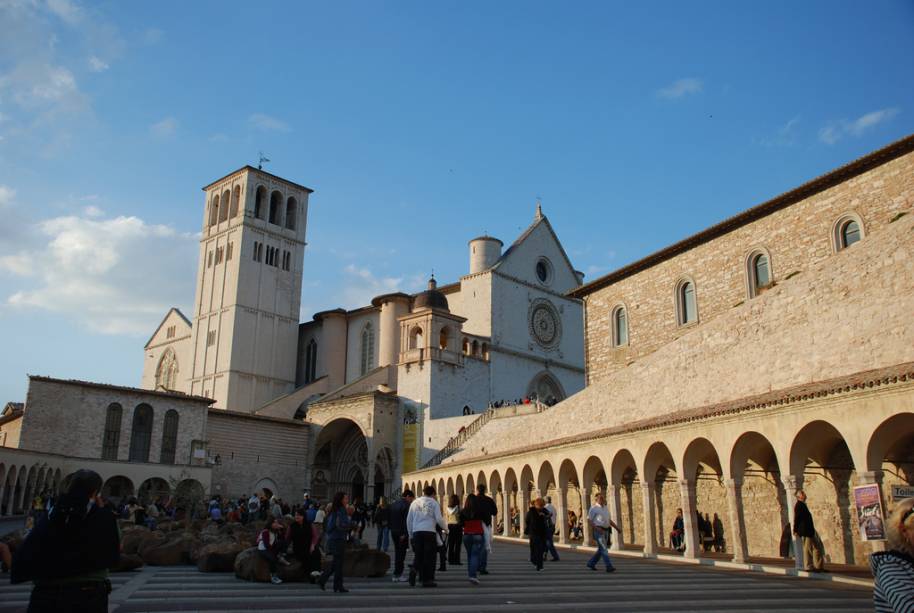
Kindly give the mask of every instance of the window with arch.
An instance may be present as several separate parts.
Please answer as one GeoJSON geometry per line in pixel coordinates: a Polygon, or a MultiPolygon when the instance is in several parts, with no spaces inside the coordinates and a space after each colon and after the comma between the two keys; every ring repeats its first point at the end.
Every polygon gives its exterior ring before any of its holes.
{"type": "Polygon", "coordinates": [[[481,346],[481,357],[485,360],[489,361],[489,348],[488,344],[484,342],[481,346]]]}
{"type": "Polygon", "coordinates": [[[212,226],[216,224],[218,220],[219,212],[219,195],[217,194],[212,197],[209,214],[209,220],[208,225],[212,226]]]}
{"type": "Polygon", "coordinates": [[[273,191],[270,198],[269,215],[268,219],[269,223],[279,225],[280,223],[280,219],[282,203],[282,194],[278,191],[273,191]]]}
{"type": "Polygon", "coordinates": [[[174,390],[176,387],[178,372],[178,365],[175,353],[173,349],[169,347],[164,352],[159,362],[156,373],[156,389],[174,390]]]}
{"type": "Polygon", "coordinates": [[[676,293],[676,306],[677,322],[679,326],[690,324],[697,322],[698,317],[697,312],[697,304],[695,286],[694,282],[689,279],[684,279],[677,284],[676,293]]]}
{"type": "Polygon", "coordinates": [[[116,403],[112,403],[107,407],[106,422],[103,438],[102,459],[107,460],[117,460],[120,437],[123,410],[120,404],[116,403]]]}
{"type": "Polygon", "coordinates": [[[466,355],[469,354],[469,341],[465,336],[462,340],[462,353],[466,355]]]}
{"type": "Polygon", "coordinates": [[[163,429],[163,434],[160,458],[160,463],[165,464],[175,464],[179,416],[178,412],[174,409],[169,409],[165,415],[163,429]]]}
{"type": "Polygon", "coordinates": [[[263,186],[258,186],[255,193],[254,217],[258,219],[264,219],[266,207],[267,189],[263,186]]]}
{"type": "Polygon", "coordinates": [[[864,231],[862,221],[858,215],[850,213],[839,218],[835,224],[833,234],[833,240],[835,251],[837,252],[845,249],[860,241],[864,236],[864,231]]]}
{"type": "Polygon", "coordinates": [[[365,375],[371,370],[374,358],[374,350],[375,338],[373,328],[370,322],[365,324],[362,330],[361,337],[360,371],[360,375],[365,375]]]}
{"type": "Polygon", "coordinates": [[[223,193],[221,201],[223,203],[219,212],[219,221],[222,222],[228,220],[231,197],[230,191],[227,188],[223,193]]]}
{"type": "Polygon", "coordinates": [[[439,339],[438,346],[440,350],[444,350],[448,349],[449,339],[449,328],[445,326],[440,330],[439,335],[439,339]]]}
{"type": "Polygon", "coordinates": [[[132,462],[148,462],[151,443],[151,438],[153,423],[153,411],[152,407],[145,403],[137,406],[134,411],[131,433],[131,439],[128,459],[132,462]]]}
{"type": "Polygon", "coordinates": [[[478,357],[479,353],[479,344],[477,340],[473,340],[471,344],[471,351],[470,355],[478,357]]]}
{"type": "Polygon", "coordinates": [[[613,330],[612,331],[612,343],[614,347],[619,347],[627,345],[629,336],[628,331],[628,325],[627,310],[624,305],[619,305],[614,308],[612,315],[613,330]]]}
{"type": "Polygon", "coordinates": [[[240,186],[235,186],[232,196],[231,202],[230,217],[234,218],[239,213],[240,197],[240,186]]]}
{"type": "Polygon", "coordinates": [[[421,326],[414,326],[409,333],[409,342],[408,349],[417,349],[423,347],[423,334],[421,326]]]}
{"type": "Polygon", "coordinates": [[[770,257],[767,251],[760,249],[750,253],[746,261],[747,271],[748,297],[753,298],[771,286],[773,282],[770,257]]]}
{"type": "Polygon", "coordinates": [[[288,229],[295,230],[296,226],[297,200],[293,197],[289,197],[286,204],[285,227],[288,229]]]}
{"type": "Polygon", "coordinates": [[[316,380],[317,350],[317,344],[315,340],[311,339],[306,346],[305,359],[305,366],[304,379],[305,383],[310,383],[316,380]]]}

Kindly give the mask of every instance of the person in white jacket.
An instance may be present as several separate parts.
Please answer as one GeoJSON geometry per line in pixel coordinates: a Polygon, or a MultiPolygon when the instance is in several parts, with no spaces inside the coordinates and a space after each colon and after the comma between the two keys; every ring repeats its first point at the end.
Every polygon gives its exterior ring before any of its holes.
{"type": "Polygon", "coordinates": [[[435,573],[438,543],[436,531],[439,529],[446,534],[447,526],[438,503],[434,498],[436,491],[434,486],[428,485],[423,490],[423,495],[412,502],[407,515],[407,529],[413,548],[415,558],[413,567],[410,571],[409,580],[410,585],[415,585],[417,571],[423,587],[436,587],[435,578],[435,573]]]}

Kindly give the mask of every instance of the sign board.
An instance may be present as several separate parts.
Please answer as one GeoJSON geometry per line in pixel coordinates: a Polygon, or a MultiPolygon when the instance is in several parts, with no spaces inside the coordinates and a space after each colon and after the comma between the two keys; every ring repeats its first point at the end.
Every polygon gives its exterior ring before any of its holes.
{"type": "Polygon", "coordinates": [[[854,487],[853,492],[861,540],[866,541],[873,541],[886,540],[880,491],[878,483],[854,487]]]}
{"type": "Polygon", "coordinates": [[[402,469],[404,473],[418,469],[419,457],[419,435],[417,423],[403,424],[403,458],[402,469]]]}
{"type": "Polygon", "coordinates": [[[908,486],[892,485],[892,497],[893,501],[899,501],[910,498],[914,498],[914,486],[908,486]]]}
{"type": "Polygon", "coordinates": [[[206,456],[206,450],[202,448],[198,448],[193,450],[193,457],[196,459],[204,459],[206,456]]]}

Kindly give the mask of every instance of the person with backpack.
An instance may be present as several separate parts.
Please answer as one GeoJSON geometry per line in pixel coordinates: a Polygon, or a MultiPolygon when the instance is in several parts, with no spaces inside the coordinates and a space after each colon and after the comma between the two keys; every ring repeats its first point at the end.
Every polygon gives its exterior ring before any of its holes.
{"type": "Polygon", "coordinates": [[[345,593],[350,591],[343,586],[343,568],[346,540],[351,528],[351,520],[347,510],[349,499],[348,495],[343,492],[337,492],[334,496],[330,510],[327,514],[324,525],[328,552],[332,557],[332,565],[323,571],[317,582],[323,591],[329,577],[333,574],[333,592],[345,593]]]}
{"type": "Polygon", "coordinates": [[[60,497],[46,519],[40,520],[15,553],[11,571],[11,582],[15,584],[30,581],[34,582],[28,609],[29,613],[107,613],[111,584],[108,578],[108,569],[119,561],[120,539],[116,516],[99,495],[103,483],[100,475],[94,471],[82,469],[72,475],[66,494],[60,497]]]}
{"type": "Polygon", "coordinates": [[[278,520],[274,519],[270,519],[257,537],[257,544],[258,554],[268,562],[271,575],[271,582],[275,584],[281,584],[282,580],[277,576],[278,564],[281,563],[285,565],[290,564],[283,555],[285,547],[284,542],[280,536],[283,532],[283,524],[278,520]]]}
{"type": "Polygon", "coordinates": [[[553,561],[559,561],[559,556],[554,544],[554,540],[555,528],[557,524],[557,512],[553,504],[550,496],[545,497],[545,504],[544,509],[547,515],[546,519],[547,521],[545,540],[545,552],[551,555],[553,561]]]}

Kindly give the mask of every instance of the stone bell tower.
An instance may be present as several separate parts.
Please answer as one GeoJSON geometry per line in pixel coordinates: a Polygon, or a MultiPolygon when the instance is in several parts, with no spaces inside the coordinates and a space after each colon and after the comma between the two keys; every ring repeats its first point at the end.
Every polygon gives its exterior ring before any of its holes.
{"type": "Polygon", "coordinates": [[[308,206],[311,189],[250,166],[246,166],[203,188],[205,201],[193,318],[193,367],[189,393],[215,398],[217,408],[248,412],[293,389],[295,380],[296,351],[308,206]]]}

